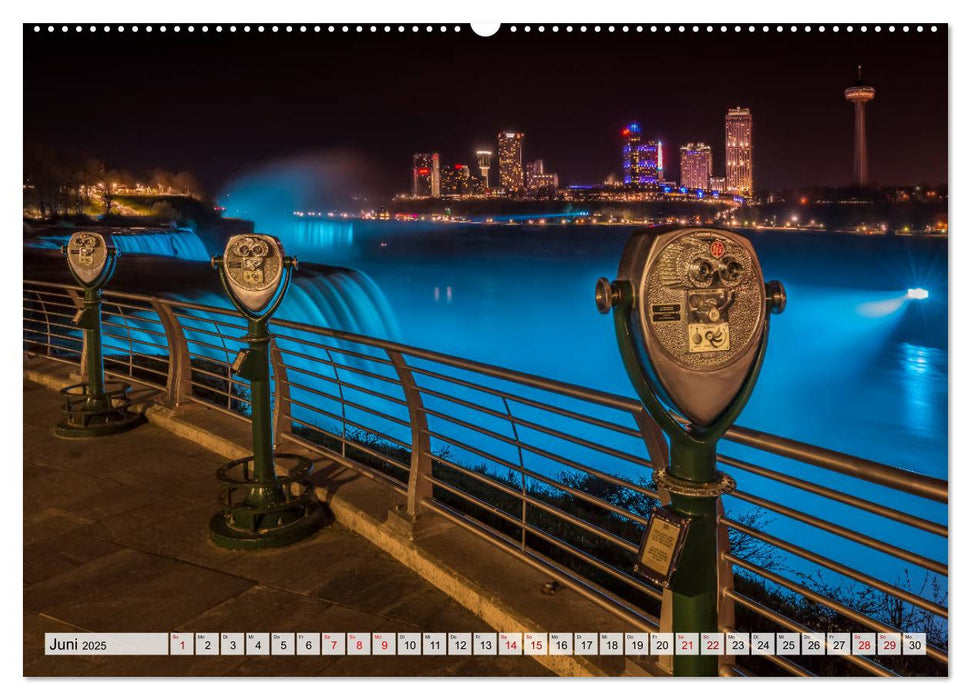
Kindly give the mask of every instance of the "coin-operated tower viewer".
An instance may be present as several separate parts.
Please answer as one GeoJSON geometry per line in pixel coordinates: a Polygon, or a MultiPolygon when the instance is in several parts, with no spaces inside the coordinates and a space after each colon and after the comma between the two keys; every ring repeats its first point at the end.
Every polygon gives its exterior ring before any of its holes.
{"type": "Polygon", "coordinates": [[[231,369],[236,375],[250,382],[253,455],[225,464],[216,476],[225,486],[221,499],[222,508],[210,520],[210,539],[219,546],[234,549],[259,549],[285,546],[313,535],[322,526],[322,512],[308,477],[312,468],[310,460],[299,455],[274,452],[273,437],[269,348],[272,339],[267,322],[285,298],[297,260],[286,256],[278,239],[264,234],[241,234],[229,238],[223,256],[213,257],[213,264],[232,303],[247,320],[246,349],[239,351],[231,369]],[[293,463],[294,467],[281,476],[275,472],[277,464],[293,463]]]}
{"type": "MultiPolygon", "coordinates": [[[[602,278],[597,282],[596,302],[602,314],[613,309],[616,338],[625,367],[641,402],[670,439],[670,467],[655,469],[654,479],[659,491],[670,494],[670,504],[656,510],[648,523],[635,566],[637,573],[670,591],[672,632],[718,632],[718,579],[717,520],[718,499],[735,488],[734,480],[716,469],[716,443],[739,416],[753,390],[766,352],[769,314],[783,312],[787,300],[781,282],[765,283],[755,249],[745,237],[727,230],[703,228],[658,228],[632,234],[625,247],[615,282],[602,278]]],[[[674,656],[674,675],[717,675],[718,656],[674,656]]]]}
{"type": "Polygon", "coordinates": [[[76,231],[61,249],[67,259],[70,273],[83,290],[82,306],[73,319],[73,325],[83,332],[82,368],[84,375],[83,382],[63,388],[65,418],[54,428],[54,435],[63,438],[93,438],[109,436],[129,430],[144,422],[142,414],[129,410],[132,402],[130,398],[131,385],[120,381],[106,381],[102,343],[102,290],[112,278],[119,255],[109,234],[92,231],[76,231]]]}

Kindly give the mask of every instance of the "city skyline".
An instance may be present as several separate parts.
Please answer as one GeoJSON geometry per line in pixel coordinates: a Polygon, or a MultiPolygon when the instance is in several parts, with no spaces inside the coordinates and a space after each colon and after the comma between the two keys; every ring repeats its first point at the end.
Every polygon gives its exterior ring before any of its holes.
{"type": "MultiPolygon", "coordinates": [[[[120,168],[145,171],[156,167],[196,173],[210,191],[268,161],[312,153],[348,153],[365,173],[360,186],[383,196],[409,190],[407,177],[397,165],[422,152],[461,153],[456,161],[476,168],[475,150],[493,150],[490,181],[499,181],[496,128],[527,134],[525,161],[543,157],[564,183],[596,183],[608,175],[623,176],[616,152],[618,125],[637,119],[646,133],[664,144],[673,171],[678,147],[691,142],[723,143],[725,109],[739,104],[748,106],[757,119],[756,190],[772,190],[811,185],[843,185],[853,183],[853,107],[842,95],[862,62],[868,80],[882,95],[867,110],[869,180],[879,184],[938,184],[947,182],[947,37],[899,33],[893,37],[840,33],[680,36],[660,34],[499,34],[486,40],[464,31],[433,36],[437,51],[423,56],[414,46],[433,37],[377,33],[370,35],[120,35],[105,43],[85,34],[51,37],[25,32],[25,139],[80,150],[120,168]],[[557,54],[556,72],[526,70],[533,61],[557,54]],[[123,101],[92,99],[125,84],[123,101]],[[679,46],[687,42],[692,50],[679,52],[676,67],[668,64],[679,46]],[[162,51],[167,61],[150,59],[162,51]]],[[[725,171],[724,152],[713,148],[713,174],[725,171]]]]}

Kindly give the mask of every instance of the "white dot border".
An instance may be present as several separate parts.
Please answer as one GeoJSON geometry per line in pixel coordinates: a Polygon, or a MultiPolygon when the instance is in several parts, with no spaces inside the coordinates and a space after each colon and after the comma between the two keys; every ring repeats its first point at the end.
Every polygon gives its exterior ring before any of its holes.
{"type": "MultiPolygon", "coordinates": [[[[666,24],[503,24],[497,33],[554,34],[579,32],[597,34],[611,33],[634,34],[665,32],[682,34],[743,33],[838,33],[842,31],[849,34],[874,32],[937,33],[946,25],[875,24],[773,25],[683,24],[676,25],[666,24]]],[[[419,32],[443,34],[465,32],[475,34],[468,25],[411,25],[347,24],[333,25],[281,24],[263,25],[243,24],[158,24],[74,25],[32,24],[33,33],[82,33],[87,29],[88,33],[139,32],[180,33],[184,30],[190,33],[243,33],[262,32],[299,34],[342,33],[369,34],[419,32]]]]}

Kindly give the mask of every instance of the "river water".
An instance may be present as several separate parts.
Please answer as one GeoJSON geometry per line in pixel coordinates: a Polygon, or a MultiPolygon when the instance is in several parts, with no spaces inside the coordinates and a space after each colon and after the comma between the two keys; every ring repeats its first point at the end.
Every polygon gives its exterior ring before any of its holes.
{"type": "MultiPolygon", "coordinates": [[[[347,317],[331,313],[312,300],[368,291],[369,303],[355,305],[352,331],[381,335],[400,342],[615,393],[634,395],[616,347],[611,318],[597,313],[592,295],[597,277],[613,278],[623,246],[633,227],[613,226],[383,222],[304,217],[257,223],[257,230],[280,236],[288,253],[308,262],[350,269],[336,274],[304,272],[310,287],[281,309],[281,316],[319,325],[345,327],[347,317]]],[[[758,252],[766,279],[779,279],[787,286],[788,306],[783,315],[772,317],[769,347],[761,378],[738,424],[945,479],[948,469],[947,240],[815,233],[745,231],[758,252]],[[927,289],[928,299],[906,300],[908,288],[927,289]]],[[[946,541],[753,476],[739,473],[739,488],[771,498],[947,562],[946,541]]],[[[785,518],[773,517],[766,530],[819,551],[841,553],[838,558],[891,581],[901,578],[901,562],[785,518]]],[[[772,458],[772,468],[945,523],[947,508],[787,460],[772,458]]],[[[204,259],[200,241],[190,231],[149,244],[134,239],[124,242],[130,252],[204,259]]],[[[179,296],[225,306],[214,277],[194,290],[179,284],[179,296]]],[[[723,441],[723,453],[767,465],[766,456],[723,441]]],[[[729,513],[745,505],[729,498],[729,513]]]]}

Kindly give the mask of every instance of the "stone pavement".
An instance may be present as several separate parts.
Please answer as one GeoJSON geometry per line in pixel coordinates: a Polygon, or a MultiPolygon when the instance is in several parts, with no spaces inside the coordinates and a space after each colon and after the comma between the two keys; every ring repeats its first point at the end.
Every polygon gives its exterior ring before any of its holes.
{"type": "Polygon", "coordinates": [[[311,540],[276,551],[244,553],[221,550],[207,540],[207,522],[217,508],[215,472],[224,459],[149,423],[122,435],[91,441],[54,439],[50,429],[60,418],[60,398],[54,391],[24,381],[24,676],[181,676],[265,675],[382,676],[550,676],[549,671],[528,657],[97,657],[43,656],[44,632],[62,631],[133,632],[286,632],[319,631],[349,632],[492,631],[490,627],[426,581],[363,538],[333,522],[311,540]]]}

